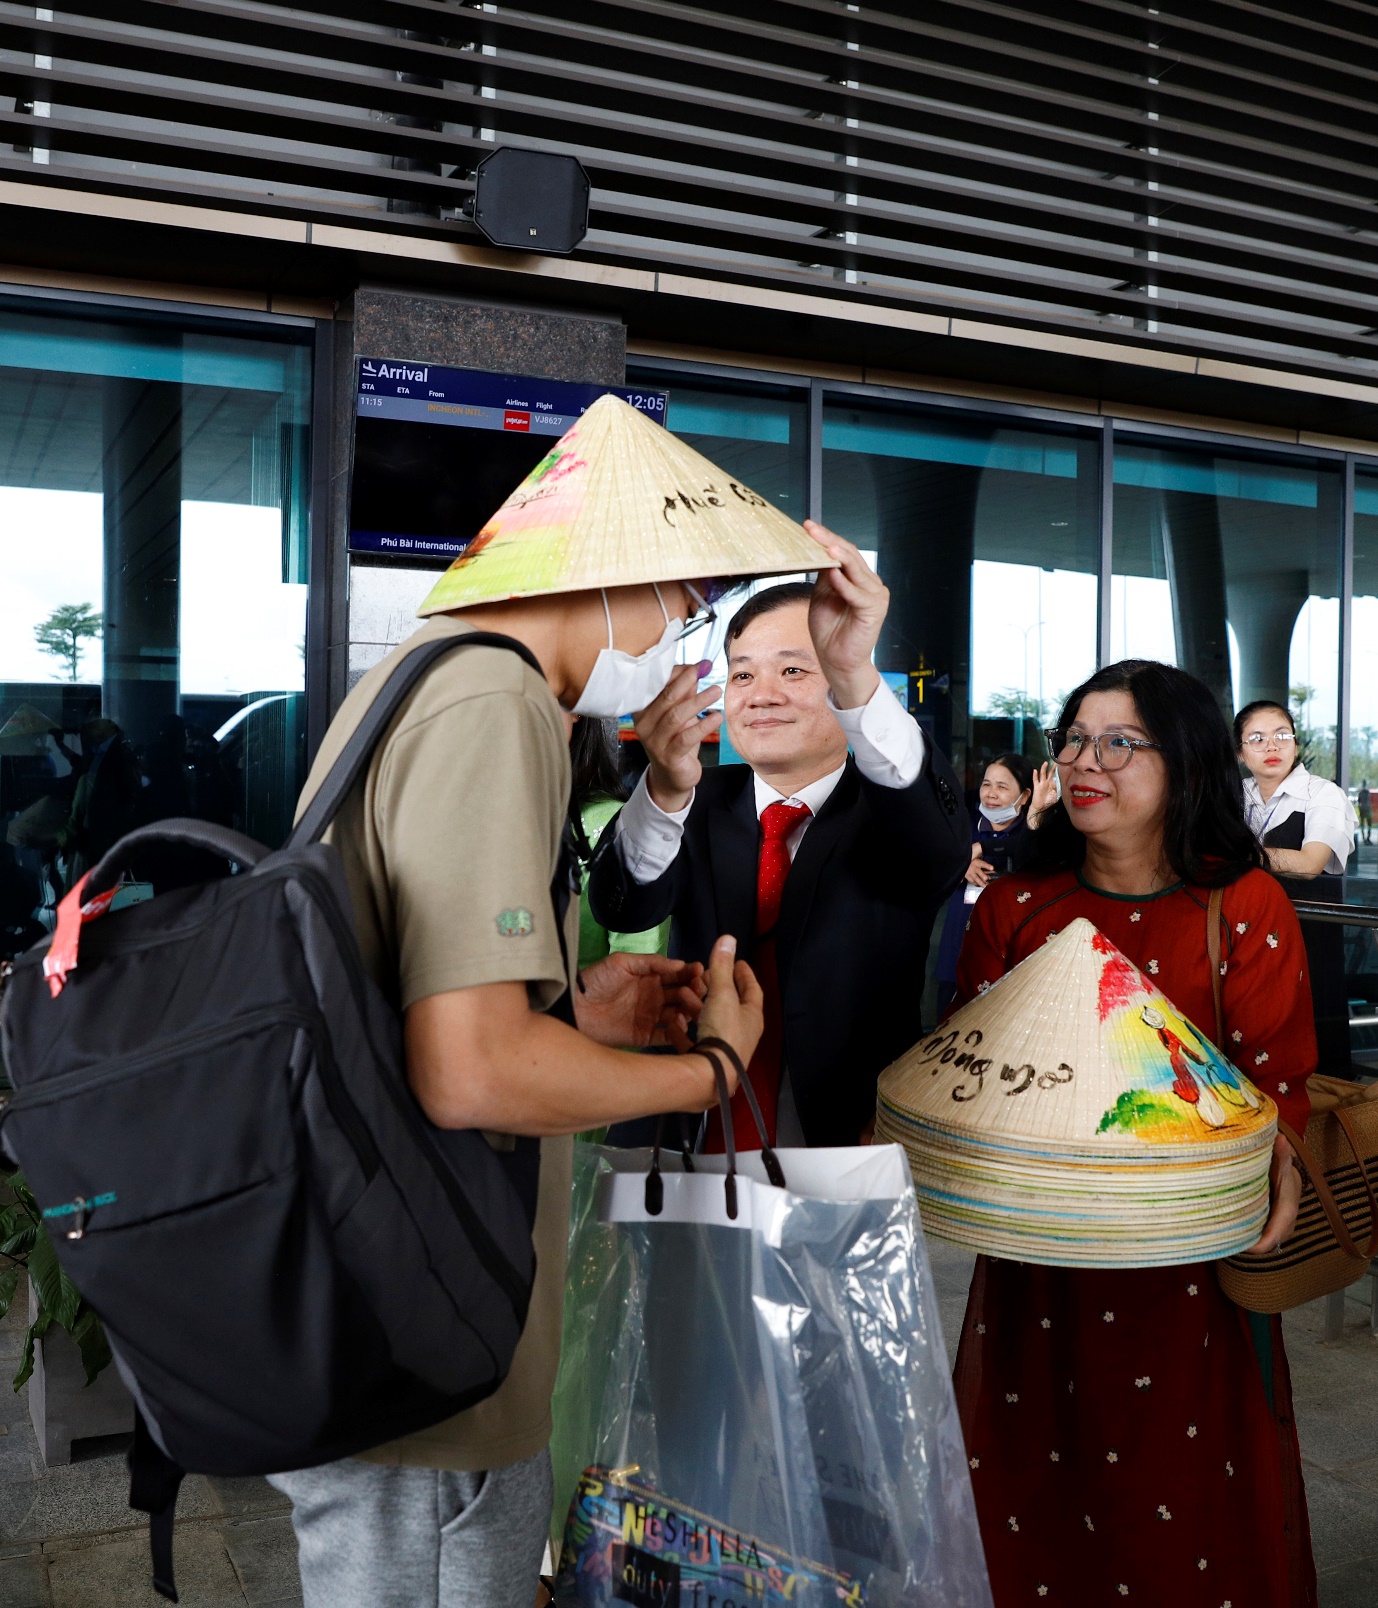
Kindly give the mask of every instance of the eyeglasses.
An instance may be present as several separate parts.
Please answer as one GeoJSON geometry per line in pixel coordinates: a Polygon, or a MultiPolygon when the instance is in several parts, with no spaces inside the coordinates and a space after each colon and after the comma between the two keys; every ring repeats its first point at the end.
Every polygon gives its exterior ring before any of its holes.
{"type": "Polygon", "coordinates": [[[1270,734],[1255,732],[1246,735],[1242,740],[1245,746],[1256,748],[1272,743],[1284,748],[1294,743],[1296,739],[1292,731],[1284,729],[1270,734]]]}
{"type": "Polygon", "coordinates": [[[1159,750],[1161,745],[1145,740],[1134,739],[1119,733],[1092,735],[1076,728],[1064,729],[1053,728],[1044,731],[1049,757],[1060,766],[1074,764],[1087,746],[1091,746],[1098,766],[1105,771],[1115,771],[1127,765],[1137,749],[1159,750]]]}
{"type": "Polygon", "coordinates": [[[683,582],[684,589],[695,603],[699,605],[699,611],[685,623],[676,640],[681,642],[696,633],[716,623],[718,617],[714,608],[688,582],[683,582]]]}
{"type": "Polygon", "coordinates": [[[687,621],[679,634],[677,641],[682,641],[707,627],[711,627],[717,620],[716,612],[710,606],[687,621]]]}

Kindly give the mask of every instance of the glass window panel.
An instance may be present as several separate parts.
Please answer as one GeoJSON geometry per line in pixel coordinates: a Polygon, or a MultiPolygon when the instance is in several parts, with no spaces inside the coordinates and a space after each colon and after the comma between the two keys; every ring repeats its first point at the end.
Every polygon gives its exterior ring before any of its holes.
{"type": "Polygon", "coordinates": [[[891,592],[891,610],[877,654],[878,667],[906,686],[911,709],[953,759],[973,796],[988,760],[1011,749],[1042,758],[1041,727],[1053,719],[1064,695],[1095,669],[1098,529],[1096,441],[1079,433],[886,404],[882,407],[836,397],[826,400],[823,423],[824,522],[872,554],[891,592]]]}
{"type": "Polygon", "coordinates": [[[1353,544],[1353,607],[1351,633],[1350,702],[1350,779],[1354,789],[1366,781],[1371,790],[1378,788],[1378,468],[1356,469],[1353,544]]]}
{"type": "Polygon", "coordinates": [[[1120,437],[1115,446],[1111,658],[1144,657],[1180,665],[1207,682],[1229,714],[1258,697],[1275,698],[1294,710],[1310,769],[1334,778],[1339,662],[1338,634],[1342,480],[1339,466],[1203,448],[1152,445],[1120,437]]]}
{"type": "Polygon", "coordinates": [[[42,936],[65,889],[126,829],[164,816],[191,815],[223,822],[273,846],[283,840],[304,774],[307,485],[310,355],[296,337],[249,337],[152,320],[120,322],[3,309],[0,331],[0,954],[14,953],[42,936]]]}
{"type": "Polygon", "coordinates": [[[698,379],[636,366],[629,371],[630,381],[669,392],[666,425],[728,474],[744,482],[801,522],[807,512],[807,421],[806,392],[801,388],[698,379]]]}

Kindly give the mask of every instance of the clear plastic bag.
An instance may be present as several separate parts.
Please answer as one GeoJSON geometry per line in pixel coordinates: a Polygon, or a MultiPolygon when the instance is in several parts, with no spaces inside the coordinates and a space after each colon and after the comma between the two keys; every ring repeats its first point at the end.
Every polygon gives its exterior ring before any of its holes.
{"type": "Polygon", "coordinates": [[[649,1154],[579,1145],[555,1442],[557,1505],[568,1501],[555,1594],[561,1608],[621,1603],[690,1608],[989,1608],[991,1599],[947,1360],[907,1162],[899,1146],[779,1152],[788,1189],[770,1185],[758,1151],[739,1158],[735,1220],[728,1215],[725,1157],[695,1157],[692,1174],[669,1162],[650,1202],[663,1192],[660,1212],[647,1212],[649,1154]]]}

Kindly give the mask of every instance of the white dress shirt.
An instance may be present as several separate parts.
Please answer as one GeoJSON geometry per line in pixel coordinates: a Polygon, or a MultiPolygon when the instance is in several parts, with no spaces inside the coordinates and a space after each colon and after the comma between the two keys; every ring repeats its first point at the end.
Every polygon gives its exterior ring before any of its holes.
{"type": "Polygon", "coordinates": [[[1302,763],[1298,763],[1264,802],[1257,781],[1252,775],[1244,781],[1246,811],[1250,828],[1261,843],[1266,834],[1300,811],[1304,814],[1303,844],[1318,842],[1325,844],[1332,853],[1323,871],[1330,874],[1343,874],[1353,847],[1358,825],[1357,813],[1346,792],[1333,782],[1310,774],[1302,763]]]}
{"type": "MultiPolygon", "coordinates": [[[[896,789],[911,786],[922,770],[926,751],[923,732],[882,679],[867,704],[852,710],[838,710],[830,691],[827,698],[849,742],[861,774],[875,784],[896,789]]],[[[684,826],[694,800],[674,814],[661,810],[650,795],[645,771],[618,817],[615,830],[618,851],[633,879],[641,886],[657,880],[670,867],[679,852],[684,826]]],[[[811,812],[785,840],[792,860],[809,826],[841,780],[845,764],[786,799],[757,774],[754,779],[757,819],[771,803],[807,804],[811,812]]]]}
{"type": "MultiPolygon", "coordinates": [[[[853,710],[838,710],[830,690],[827,699],[847,737],[860,773],[874,784],[897,789],[911,786],[921,772],[926,753],[923,731],[882,679],[867,704],[853,710]]],[[[633,879],[642,886],[662,876],[676,858],[692,802],[673,814],[661,810],[650,797],[645,771],[617,818],[616,847],[633,879]]],[[[810,811],[785,840],[792,861],[812,822],[835,790],[845,770],[845,763],[787,798],[754,774],[755,807],[758,820],[771,803],[806,804],[810,811]]],[[[803,1148],[805,1141],[787,1065],[783,1067],[777,1100],[776,1143],[778,1148],[803,1148]]]]}

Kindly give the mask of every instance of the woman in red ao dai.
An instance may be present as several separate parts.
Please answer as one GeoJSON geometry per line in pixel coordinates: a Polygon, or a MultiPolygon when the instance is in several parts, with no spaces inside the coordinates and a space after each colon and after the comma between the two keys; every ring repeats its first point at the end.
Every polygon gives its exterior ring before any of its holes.
{"type": "MultiPolygon", "coordinates": [[[[1086,1608],[1129,1600],[1154,1608],[1313,1608],[1316,1588],[1287,1364],[1278,1320],[1252,1317],[1225,1299],[1211,1264],[1123,1270],[1066,1269],[981,1257],[977,1264],[956,1366],[957,1392],[997,1608],[1044,1602],[1086,1608]]],[[[1053,743],[1063,798],[1040,825],[1033,869],[998,881],[977,904],[959,964],[957,1006],[981,992],[1079,915],[1089,919],[1195,1023],[1212,1031],[1215,1013],[1205,919],[1211,887],[1224,886],[1221,945],[1225,1052],[1302,1129],[1309,1111],[1305,1085],[1317,1058],[1305,956],[1297,917],[1249,834],[1230,734],[1212,694],[1195,678],[1165,665],[1130,660],[1103,670],[1069,697],[1053,743]]],[[[1293,1227],[1302,1181],[1281,1138],[1274,1153],[1272,1211],[1255,1251],[1274,1249],[1293,1227]]]]}

